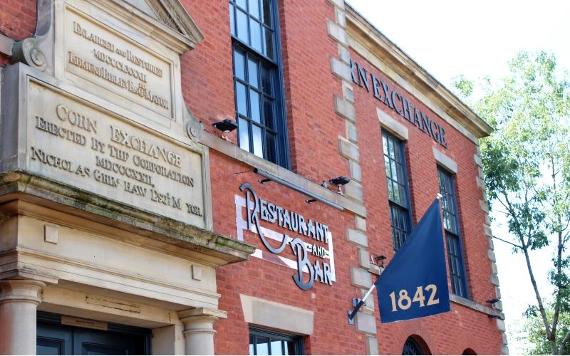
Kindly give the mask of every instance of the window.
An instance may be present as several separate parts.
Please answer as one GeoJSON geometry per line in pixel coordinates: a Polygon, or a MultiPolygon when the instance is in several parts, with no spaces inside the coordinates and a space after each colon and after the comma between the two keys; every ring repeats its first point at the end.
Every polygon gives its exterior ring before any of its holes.
{"type": "Polygon", "coordinates": [[[301,337],[285,335],[257,329],[250,329],[249,355],[296,355],[303,354],[303,341],[301,337]]]}
{"type": "Polygon", "coordinates": [[[462,297],[468,298],[466,278],[463,256],[456,197],[455,190],[454,176],[439,166],[438,171],[440,190],[442,197],[443,222],[447,243],[447,248],[452,289],[453,293],[462,297]]]}
{"type": "Polygon", "coordinates": [[[233,45],[233,70],[236,116],[238,127],[238,143],[241,148],[282,166],[288,167],[288,156],[286,146],[286,128],[283,107],[282,85],[279,50],[279,39],[276,0],[230,0],[230,21],[233,45]]]}
{"type": "Polygon", "coordinates": [[[399,249],[405,242],[409,234],[411,228],[410,207],[406,169],[404,154],[404,142],[384,131],[382,136],[385,168],[387,183],[393,244],[395,250],[399,249]]]}

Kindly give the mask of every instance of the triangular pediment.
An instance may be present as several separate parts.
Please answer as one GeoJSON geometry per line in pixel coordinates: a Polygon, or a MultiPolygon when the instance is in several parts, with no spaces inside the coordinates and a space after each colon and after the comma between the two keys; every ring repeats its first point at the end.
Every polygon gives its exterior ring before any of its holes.
{"type": "Polygon", "coordinates": [[[117,3],[121,3],[126,7],[138,10],[138,12],[147,18],[160,24],[166,27],[173,32],[186,38],[192,47],[203,39],[203,35],[193,20],[179,0],[111,0],[117,3]]]}

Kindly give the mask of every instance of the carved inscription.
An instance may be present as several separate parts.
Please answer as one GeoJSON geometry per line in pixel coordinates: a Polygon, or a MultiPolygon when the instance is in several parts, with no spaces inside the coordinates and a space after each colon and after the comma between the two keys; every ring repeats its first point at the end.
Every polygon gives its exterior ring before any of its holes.
{"type": "Polygon", "coordinates": [[[204,203],[203,198],[201,156],[196,153],[134,127],[112,117],[75,102],[33,82],[30,89],[32,101],[30,113],[33,119],[29,121],[28,157],[31,167],[52,178],[77,187],[185,222],[203,226],[204,203]]]}
{"type": "MultiPolygon", "coordinates": [[[[66,17],[66,46],[65,53],[67,70],[79,76],[101,85],[118,94],[164,115],[171,116],[172,110],[172,101],[169,63],[153,55],[107,29],[78,15],[68,9],[66,17]]],[[[123,100],[120,104],[125,104],[123,100]]]]}

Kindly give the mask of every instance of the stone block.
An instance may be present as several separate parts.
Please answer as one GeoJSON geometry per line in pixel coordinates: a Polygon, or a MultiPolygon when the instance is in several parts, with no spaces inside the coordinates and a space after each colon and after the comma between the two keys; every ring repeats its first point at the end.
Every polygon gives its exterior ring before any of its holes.
{"type": "Polygon", "coordinates": [[[344,10],[340,8],[336,8],[335,11],[336,21],[338,25],[342,27],[346,27],[346,15],[344,10]]]}
{"type": "Polygon", "coordinates": [[[346,81],[342,83],[343,95],[344,99],[352,103],[354,103],[354,93],[353,86],[347,82],[346,81]]]}
{"type": "Polygon", "coordinates": [[[434,147],[433,146],[432,151],[435,159],[437,163],[445,168],[451,172],[455,174],[457,174],[458,170],[458,166],[456,162],[451,158],[442,152],[438,149],[434,147]]]}
{"type": "Polygon", "coordinates": [[[387,113],[379,108],[377,108],[377,112],[378,118],[383,128],[389,131],[400,139],[403,140],[408,140],[409,135],[407,127],[402,123],[393,118],[387,113]]]}
{"type": "Polygon", "coordinates": [[[376,334],[376,321],[374,315],[360,312],[358,313],[357,314],[356,321],[357,329],[362,332],[369,334],[376,334]]]}
{"type": "Polygon", "coordinates": [[[359,183],[355,181],[351,181],[350,183],[344,186],[344,194],[345,196],[353,199],[360,202],[363,201],[363,192],[362,185],[359,183]]]}
{"type": "Polygon", "coordinates": [[[358,136],[356,127],[353,122],[347,121],[346,120],[346,125],[347,137],[351,142],[356,143],[357,143],[358,139],[358,136]]]}
{"type": "Polygon", "coordinates": [[[379,353],[378,345],[378,341],[376,337],[369,336],[368,338],[367,336],[367,343],[366,341],[367,350],[366,350],[368,355],[378,355],[379,353]]]}
{"type": "Polygon", "coordinates": [[[346,81],[350,81],[351,79],[351,70],[349,65],[342,61],[337,58],[333,57],[332,59],[331,57],[331,72],[341,79],[345,80],[346,81]]]}
{"type": "Polygon", "coordinates": [[[496,262],[496,257],[494,253],[494,251],[489,249],[488,252],[488,257],[490,261],[495,262],[496,262]]]}
{"type": "Polygon", "coordinates": [[[367,288],[371,287],[372,281],[371,276],[369,272],[367,270],[360,268],[353,267],[351,270],[351,280],[352,284],[358,287],[367,288]]]}
{"type": "Polygon", "coordinates": [[[359,230],[349,229],[347,233],[347,236],[348,240],[362,246],[367,247],[368,245],[367,235],[361,231],[359,230]]]}
{"type": "Polygon", "coordinates": [[[370,255],[367,249],[361,248],[359,248],[358,251],[359,261],[359,265],[363,268],[368,269],[370,265],[370,255]]]}
{"type": "Polygon", "coordinates": [[[366,219],[363,218],[359,216],[356,216],[355,219],[356,228],[363,231],[366,231],[366,219]]]}
{"type": "Polygon", "coordinates": [[[335,96],[335,111],[336,113],[344,118],[353,122],[355,121],[356,117],[355,109],[353,104],[349,101],[343,98],[342,98],[335,96]]]}
{"type": "Polygon", "coordinates": [[[498,286],[500,285],[498,275],[496,274],[491,274],[491,276],[490,280],[493,285],[498,286]]]}
{"type": "Polygon", "coordinates": [[[350,58],[350,53],[347,48],[347,47],[339,43],[338,48],[339,59],[348,64],[350,64],[351,56],[350,58]]]}
{"type": "Polygon", "coordinates": [[[360,182],[362,181],[362,177],[360,164],[354,161],[350,160],[349,163],[349,168],[351,176],[351,178],[359,182],[360,182]]]}
{"type": "Polygon", "coordinates": [[[328,20],[327,26],[329,35],[338,42],[344,45],[348,44],[347,43],[347,37],[345,29],[334,22],[330,20],[328,20]]]}
{"type": "Polygon", "coordinates": [[[358,146],[350,142],[346,139],[342,137],[339,137],[340,153],[346,158],[351,159],[355,161],[359,161],[359,151],[358,146]]]}

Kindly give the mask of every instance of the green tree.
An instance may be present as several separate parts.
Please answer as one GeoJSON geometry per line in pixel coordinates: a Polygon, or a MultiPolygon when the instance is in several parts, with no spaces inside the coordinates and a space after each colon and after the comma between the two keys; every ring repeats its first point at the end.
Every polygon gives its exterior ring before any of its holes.
{"type": "MultiPolygon", "coordinates": [[[[531,354],[546,354],[558,352],[558,353],[567,355],[570,354],[570,345],[568,344],[563,345],[557,350],[552,350],[552,344],[548,341],[542,319],[534,308],[529,308],[526,314],[527,318],[524,328],[527,335],[527,339],[532,346],[526,350],[526,353],[531,354]]],[[[562,340],[570,330],[570,313],[561,313],[559,318],[557,330],[557,339],[562,340]]],[[[554,313],[554,307],[551,303],[546,310],[548,319],[552,320],[554,313]]]]}
{"type": "Polygon", "coordinates": [[[498,82],[486,78],[476,85],[461,77],[456,83],[456,89],[470,101],[470,97],[478,96],[477,100],[471,99],[472,108],[496,129],[490,136],[482,140],[480,146],[487,195],[494,215],[504,214],[508,225],[509,236],[516,252],[524,256],[537,303],[531,307],[541,324],[542,332],[533,334],[537,337],[543,335],[549,351],[556,354],[567,350],[570,334],[566,328],[561,335],[560,324],[561,317],[566,318],[570,312],[569,294],[570,290],[569,277],[570,258],[568,251],[570,236],[570,119],[570,83],[556,71],[556,57],[543,52],[532,54],[521,52],[509,64],[510,74],[498,82]],[[531,253],[548,245],[555,248],[549,280],[554,287],[554,295],[546,298],[553,301],[550,314],[545,306],[544,297],[538,289],[531,261],[531,253]]]}

